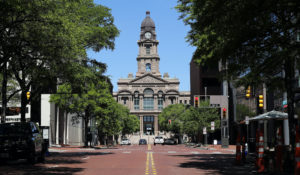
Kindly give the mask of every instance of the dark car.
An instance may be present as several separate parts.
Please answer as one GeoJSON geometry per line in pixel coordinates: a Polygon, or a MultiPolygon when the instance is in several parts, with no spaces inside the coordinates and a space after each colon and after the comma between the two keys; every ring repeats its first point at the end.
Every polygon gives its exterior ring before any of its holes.
{"type": "Polygon", "coordinates": [[[139,141],[139,145],[146,145],[147,143],[146,139],[140,139],[139,141]]]}
{"type": "Polygon", "coordinates": [[[43,148],[43,138],[38,126],[32,122],[17,122],[13,123],[4,123],[0,124],[0,161],[8,160],[25,159],[29,162],[34,164],[37,160],[44,161],[45,156],[45,152],[43,148]]]}
{"type": "Polygon", "coordinates": [[[175,145],[178,143],[173,139],[169,138],[164,140],[163,145],[175,145]]]}

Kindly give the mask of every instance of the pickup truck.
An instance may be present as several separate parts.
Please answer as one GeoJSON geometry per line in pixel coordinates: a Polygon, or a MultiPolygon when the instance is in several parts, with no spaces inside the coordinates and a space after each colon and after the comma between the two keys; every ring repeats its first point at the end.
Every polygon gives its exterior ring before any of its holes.
{"type": "Polygon", "coordinates": [[[22,159],[27,159],[27,161],[33,164],[38,161],[43,162],[45,158],[45,150],[43,147],[43,138],[38,126],[32,122],[16,122],[12,123],[4,123],[0,124],[0,161],[22,159]]]}

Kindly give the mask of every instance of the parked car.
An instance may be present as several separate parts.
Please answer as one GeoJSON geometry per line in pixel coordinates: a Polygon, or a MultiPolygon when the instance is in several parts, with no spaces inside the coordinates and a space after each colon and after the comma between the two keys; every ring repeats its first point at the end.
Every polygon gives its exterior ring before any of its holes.
{"type": "Polygon", "coordinates": [[[129,139],[122,139],[121,141],[121,145],[130,145],[131,143],[129,139]]]}
{"type": "Polygon", "coordinates": [[[146,145],[147,143],[146,139],[140,139],[139,141],[139,145],[146,145]]]}
{"type": "Polygon", "coordinates": [[[43,138],[38,126],[32,122],[16,122],[14,123],[4,123],[0,124],[0,161],[11,160],[22,159],[26,159],[33,164],[37,162],[37,160],[42,162],[45,158],[45,150],[43,147],[43,138]]]}
{"type": "Polygon", "coordinates": [[[163,145],[176,145],[177,143],[174,139],[170,138],[166,139],[164,139],[164,141],[163,145]]]}
{"type": "Polygon", "coordinates": [[[164,140],[162,136],[156,136],[154,140],[154,145],[157,144],[163,144],[164,142],[164,140]]]}

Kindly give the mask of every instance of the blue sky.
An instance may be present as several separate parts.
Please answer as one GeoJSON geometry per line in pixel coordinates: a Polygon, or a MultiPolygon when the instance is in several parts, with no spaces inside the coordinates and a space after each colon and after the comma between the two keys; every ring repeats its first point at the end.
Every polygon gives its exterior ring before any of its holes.
{"type": "Polygon", "coordinates": [[[153,20],[156,27],[157,39],[159,40],[158,51],[160,58],[160,72],[163,76],[164,72],[168,72],[170,77],[177,77],[180,81],[179,91],[190,91],[189,64],[195,49],[187,43],[185,38],[189,30],[189,26],[185,26],[182,20],[178,20],[179,14],[174,7],[177,5],[177,0],[99,0],[95,0],[95,4],[100,4],[110,8],[115,21],[114,23],[120,31],[120,35],[115,39],[115,48],[113,51],[109,50],[103,50],[97,53],[88,50],[88,56],[101,62],[106,63],[108,67],[106,75],[109,75],[112,81],[114,87],[114,91],[118,91],[117,83],[118,79],[127,77],[129,72],[135,75],[137,71],[137,63],[136,58],[138,54],[138,47],[137,42],[139,38],[141,24],[146,15],[146,10],[150,11],[150,16],[153,20]]]}

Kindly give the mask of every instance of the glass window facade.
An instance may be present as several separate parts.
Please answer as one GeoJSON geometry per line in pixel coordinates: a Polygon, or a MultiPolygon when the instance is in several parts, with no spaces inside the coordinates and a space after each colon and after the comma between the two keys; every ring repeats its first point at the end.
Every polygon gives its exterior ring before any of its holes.
{"type": "Polygon", "coordinates": [[[149,72],[151,71],[151,65],[152,64],[148,63],[146,65],[146,71],[149,72]]]}
{"type": "Polygon", "coordinates": [[[154,108],[154,101],[153,97],[145,97],[144,100],[144,105],[143,103],[144,107],[144,110],[153,110],[154,108]]]}
{"type": "Polygon", "coordinates": [[[158,109],[161,110],[163,109],[163,98],[159,97],[158,100],[158,109]]]}
{"type": "Polygon", "coordinates": [[[140,98],[136,97],[134,99],[134,108],[135,110],[139,110],[139,99],[140,98]]]}
{"type": "Polygon", "coordinates": [[[146,54],[149,55],[150,53],[150,45],[146,45],[146,54]]]}

